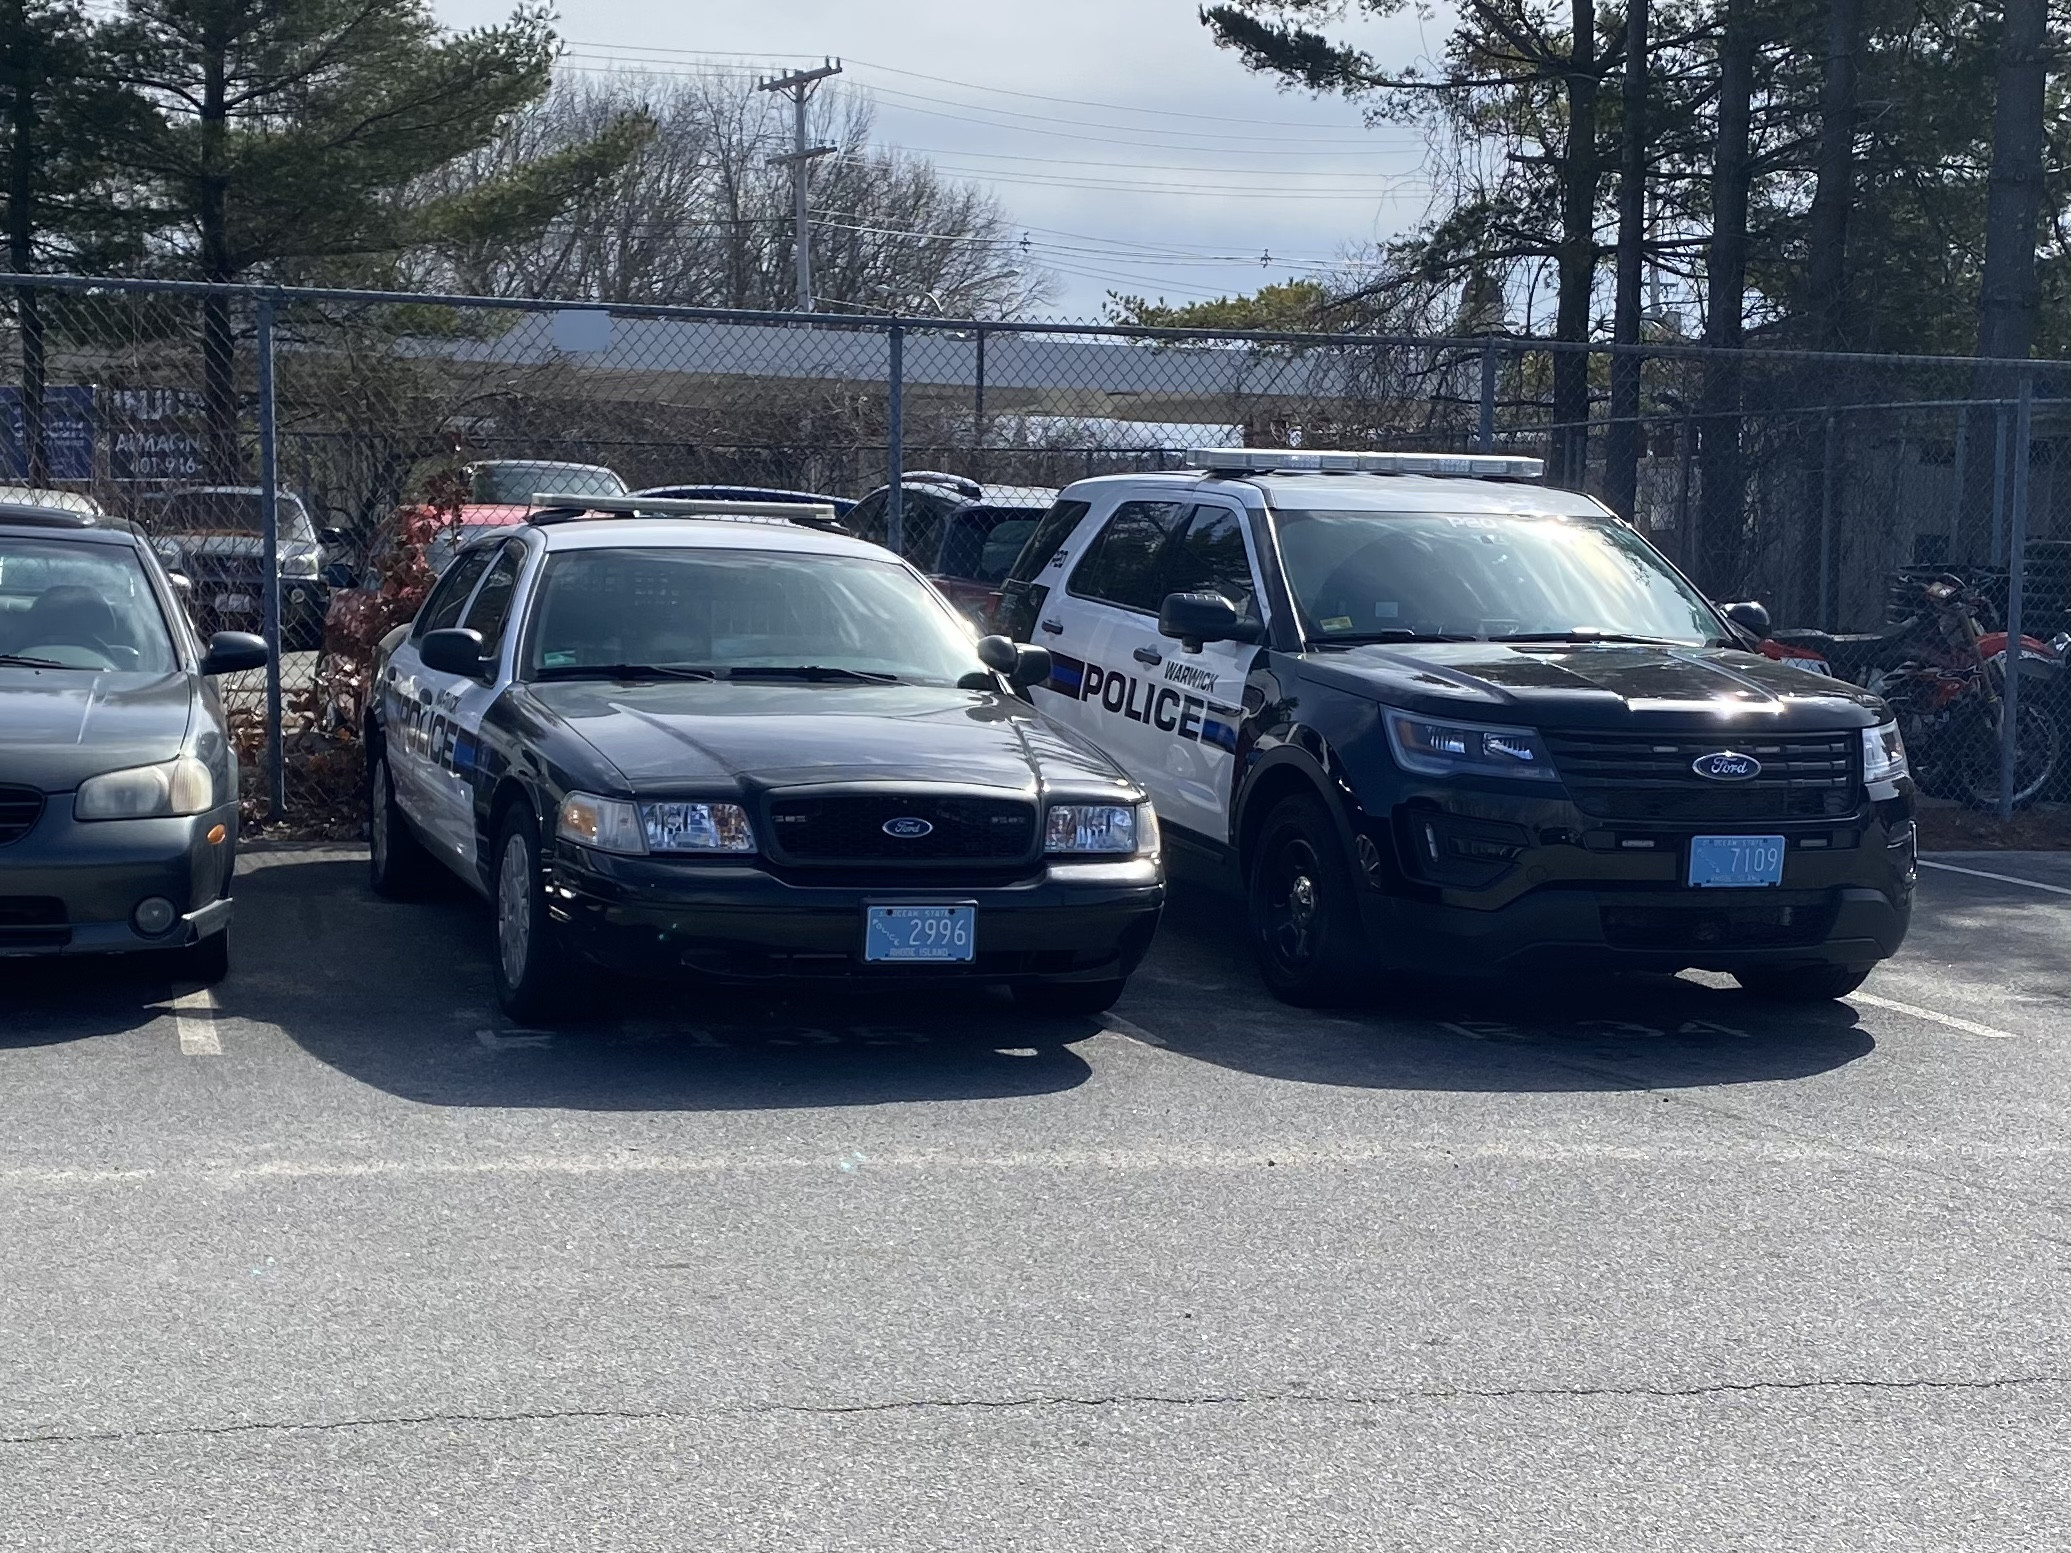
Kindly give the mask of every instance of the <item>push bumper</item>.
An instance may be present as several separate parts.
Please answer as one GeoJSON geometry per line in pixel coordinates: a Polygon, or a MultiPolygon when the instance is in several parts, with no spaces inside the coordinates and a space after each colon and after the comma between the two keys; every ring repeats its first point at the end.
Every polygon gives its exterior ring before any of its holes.
{"type": "Polygon", "coordinates": [[[31,832],[0,849],[0,957],[114,953],[183,948],[227,928],[233,906],[227,895],[234,867],[237,815],[234,803],[199,816],[81,823],[71,817],[71,794],[53,794],[31,832]],[[154,896],[172,903],[176,916],[163,932],[147,936],[133,922],[138,904],[154,896]],[[222,840],[207,839],[220,825],[222,840]]]}
{"type": "Polygon", "coordinates": [[[685,975],[735,981],[818,979],[874,984],[900,982],[1104,981],[1130,975],[1148,950],[1164,903],[1164,884],[1154,861],[1054,865],[1024,879],[968,887],[947,879],[867,885],[794,882],[749,865],[618,858],[564,846],[548,866],[546,890],[550,914],[576,953],[612,969],[648,976],[685,975]],[[868,964],[863,958],[866,905],[967,904],[976,906],[974,959],[945,965],[868,964]]]}

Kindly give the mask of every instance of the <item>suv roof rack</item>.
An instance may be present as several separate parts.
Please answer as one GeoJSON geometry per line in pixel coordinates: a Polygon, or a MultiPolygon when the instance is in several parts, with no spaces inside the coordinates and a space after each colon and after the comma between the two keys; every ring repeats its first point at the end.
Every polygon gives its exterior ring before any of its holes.
{"type": "Polygon", "coordinates": [[[592,513],[639,517],[685,517],[796,525],[834,533],[846,533],[832,504],[659,498],[630,495],[605,497],[557,493],[535,493],[530,500],[535,509],[526,521],[542,526],[578,520],[592,513]]]}
{"type": "Polygon", "coordinates": [[[1525,480],[1538,480],[1544,477],[1544,460],[1523,456],[1248,448],[1203,448],[1190,451],[1187,464],[1213,474],[1295,473],[1299,472],[1358,473],[1525,480]]]}

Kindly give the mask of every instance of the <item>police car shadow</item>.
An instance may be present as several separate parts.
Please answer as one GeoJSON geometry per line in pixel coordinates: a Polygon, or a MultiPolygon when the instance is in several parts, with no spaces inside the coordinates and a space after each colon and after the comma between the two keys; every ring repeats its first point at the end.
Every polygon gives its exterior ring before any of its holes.
{"type": "Polygon", "coordinates": [[[1225,903],[1182,901],[1168,913],[1152,955],[1120,1009],[1178,1054],[1262,1076],[1338,1086],[1488,1093],[1647,1089],[1764,1082],[1810,1077],[1857,1061],[1876,1046],[1851,1007],[1839,1002],[1792,1005],[1762,1002],[1717,978],[1548,976],[1497,981],[1394,979],[1365,1006],[1326,1010],[1293,1009],[1273,999],[1253,973],[1238,914],[1225,903]]]}
{"type": "Polygon", "coordinates": [[[124,1034],[141,1029],[164,1017],[177,990],[164,967],[148,956],[124,955],[0,961],[0,1009],[0,1051],[62,1044],[124,1034]]]}
{"type": "Polygon", "coordinates": [[[446,1106],[620,1110],[745,1110],[1024,1097],[1071,1089],[1091,1072],[1071,1045],[1097,1034],[1098,1021],[1032,1017],[999,992],[934,989],[819,993],[624,982],[600,974],[585,994],[582,1019],[549,1029],[521,1027],[496,1009],[487,908],[455,883],[403,904],[381,901],[365,886],[365,863],[356,857],[281,861],[239,877],[237,970],[215,993],[223,1016],[272,1024],[314,1057],[356,1080],[417,1103],[446,1106]]]}

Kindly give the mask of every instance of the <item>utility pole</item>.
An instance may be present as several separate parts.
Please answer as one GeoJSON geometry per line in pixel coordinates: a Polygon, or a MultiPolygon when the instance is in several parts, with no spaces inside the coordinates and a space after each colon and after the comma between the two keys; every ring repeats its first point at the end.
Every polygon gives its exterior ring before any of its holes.
{"type": "Polygon", "coordinates": [[[807,138],[807,103],[817,82],[842,72],[839,61],[826,60],[821,67],[759,82],[759,90],[787,93],[794,108],[794,149],[790,154],[771,157],[770,165],[790,165],[792,173],[795,231],[796,302],[799,312],[813,311],[808,208],[808,178],[810,161],[838,150],[834,145],[809,146],[807,138]]]}

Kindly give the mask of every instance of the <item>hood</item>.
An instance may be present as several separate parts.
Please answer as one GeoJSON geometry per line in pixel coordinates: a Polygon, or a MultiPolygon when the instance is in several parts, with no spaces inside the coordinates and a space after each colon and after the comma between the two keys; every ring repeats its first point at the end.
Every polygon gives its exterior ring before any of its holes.
{"type": "Polygon", "coordinates": [[[870,781],[971,784],[1024,792],[1069,786],[1119,792],[1130,785],[1108,758],[1017,699],[986,692],[907,685],[888,686],[701,683],[616,684],[572,681],[532,684],[526,690],[541,707],[592,746],[639,792],[733,784],[745,791],[822,783],[870,781]]]}
{"type": "Polygon", "coordinates": [[[68,791],[86,777],[105,771],[166,760],[179,753],[188,732],[195,701],[192,679],[183,672],[156,674],[46,670],[0,666],[0,782],[22,782],[49,791],[68,791]]]}
{"type": "Polygon", "coordinates": [[[1721,718],[1763,718],[1768,727],[1810,730],[1869,726],[1885,717],[1882,701],[1859,687],[1734,649],[1613,644],[1561,646],[1467,642],[1372,646],[1310,654],[1303,664],[1305,677],[1425,713],[1552,727],[1616,728],[1629,723],[1651,727],[1716,728],[1721,718]]]}

